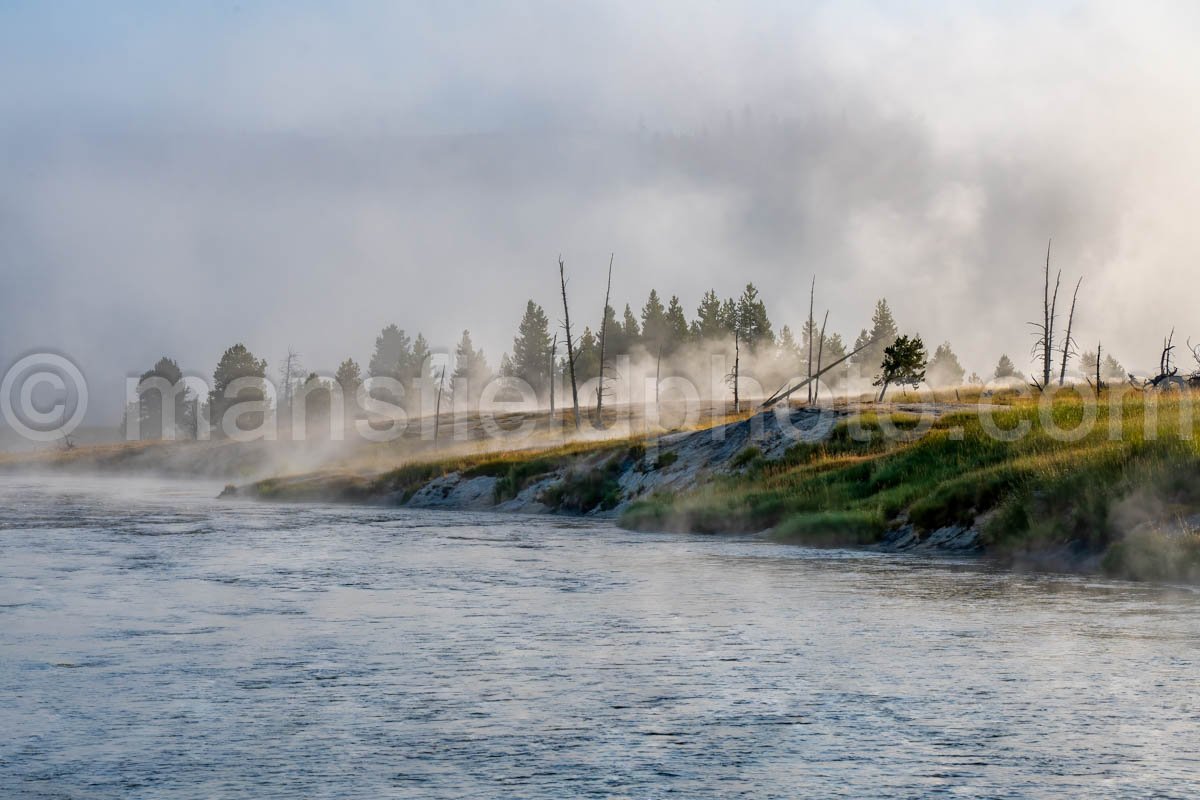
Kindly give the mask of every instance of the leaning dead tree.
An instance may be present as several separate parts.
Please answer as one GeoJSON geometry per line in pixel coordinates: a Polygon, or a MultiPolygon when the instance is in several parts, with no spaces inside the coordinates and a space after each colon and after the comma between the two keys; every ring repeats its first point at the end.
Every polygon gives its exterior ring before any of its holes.
{"type": "Polygon", "coordinates": [[[1082,281],[1082,275],[1078,280],[1073,294],[1065,336],[1061,346],[1061,352],[1062,356],[1060,373],[1058,382],[1060,387],[1064,384],[1066,371],[1069,358],[1076,354],[1075,345],[1072,335],[1073,320],[1078,292],[1082,281]]]}
{"type": "Polygon", "coordinates": [[[604,395],[605,362],[607,323],[611,290],[611,285],[613,254],[610,254],[606,292],[602,316],[599,343],[599,368],[598,383],[596,393],[597,402],[596,407],[596,423],[599,426],[603,427],[602,407],[604,395]]]}
{"type": "Polygon", "coordinates": [[[564,325],[573,404],[573,417],[576,430],[580,430],[580,419],[579,406],[575,367],[575,355],[570,323],[566,289],[564,261],[560,255],[558,260],[562,298],[564,310],[564,325]]]}
{"type": "Polygon", "coordinates": [[[782,387],[758,407],[761,409],[766,409],[785,399],[795,392],[807,386],[812,382],[820,378],[824,374],[871,346],[882,337],[875,337],[841,358],[833,362],[826,367],[819,369],[817,373],[790,387],[782,387]]]}
{"type": "MultiPolygon", "coordinates": [[[[1179,376],[1179,366],[1172,363],[1173,353],[1176,347],[1173,342],[1174,327],[1169,334],[1164,340],[1160,356],[1159,371],[1157,375],[1143,380],[1139,386],[1133,375],[1129,375],[1130,384],[1139,389],[1165,389],[1176,387],[1182,390],[1191,386],[1200,385],[1200,373],[1194,373],[1186,379],[1179,376]]],[[[1193,357],[1200,361],[1200,354],[1193,350],[1193,357]]]]}
{"type": "Polygon", "coordinates": [[[1054,350],[1054,326],[1056,318],[1056,310],[1057,296],[1061,279],[1061,269],[1057,274],[1052,295],[1050,288],[1049,274],[1050,264],[1050,243],[1048,242],[1044,276],[1043,317],[1041,323],[1031,323],[1038,335],[1033,348],[1035,356],[1040,352],[1042,367],[1042,380],[1040,384],[1035,378],[1033,382],[1038,390],[1042,390],[1049,386],[1052,370],[1052,361],[1054,350]]]}

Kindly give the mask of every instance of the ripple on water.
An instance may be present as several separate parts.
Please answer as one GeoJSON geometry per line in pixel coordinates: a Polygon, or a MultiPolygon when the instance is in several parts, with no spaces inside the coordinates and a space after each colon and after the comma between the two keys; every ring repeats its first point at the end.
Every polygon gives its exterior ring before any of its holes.
{"type": "Polygon", "coordinates": [[[1050,796],[1194,796],[1200,789],[1200,702],[1193,698],[1200,630],[1197,593],[1066,576],[1005,574],[975,562],[792,548],[739,538],[629,534],[601,522],[391,509],[222,503],[186,484],[0,480],[0,724],[0,780],[14,796],[201,798],[224,796],[565,797],[1050,796]]]}

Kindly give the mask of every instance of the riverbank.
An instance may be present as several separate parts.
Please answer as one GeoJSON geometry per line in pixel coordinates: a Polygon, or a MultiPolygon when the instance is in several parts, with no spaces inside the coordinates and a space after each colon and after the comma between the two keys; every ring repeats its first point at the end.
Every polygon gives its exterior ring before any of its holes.
{"type": "Polygon", "coordinates": [[[366,502],[427,508],[454,508],[606,516],[629,530],[760,533],[780,541],[810,545],[983,554],[1015,567],[1094,571],[1136,580],[1200,582],[1200,465],[1190,410],[1176,399],[1134,395],[1098,407],[1072,395],[1041,406],[1033,400],[1010,397],[993,404],[938,404],[768,412],[706,430],[415,463],[372,476],[335,471],[266,480],[229,490],[231,495],[278,501],[366,502]]]}

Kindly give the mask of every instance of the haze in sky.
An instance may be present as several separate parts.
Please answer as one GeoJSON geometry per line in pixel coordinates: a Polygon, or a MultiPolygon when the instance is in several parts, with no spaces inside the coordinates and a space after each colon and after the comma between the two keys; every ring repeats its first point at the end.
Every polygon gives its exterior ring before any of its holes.
{"type": "Polygon", "coordinates": [[[1076,323],[1081,349],[1100,341],[1127,366],[1152,365],[1170,327],[1199,338],[1193,277],[1200,254],[1199,6],[1187,3],[653,3],[206,3],[183,9],[157,3],[9,3],[0,8],[0,366],[47,348],[68,354],[89,376],[94,422],[116,422],[126,375],[141,373],[165,353],[191,372],[210,373],[223,349],[239,340],[269,360],[272,374],[289,345],[313,368],[330,372],[348,355],[365,363],[378,330],[392,321],[449,349],[467,327],[496,366],[531,296],[557,317],[556,257],[565,257],[581,325],[598,323],[607,257],[614,252],[614,305],[640,307],[652,286],[693,311],[705,289],[735,295],[748,280],[760,286],[775,325],[801,326],[812,274],[831,329],[853,342],[880,296],[889,299],[902,330],[953,344],[967,370],[988,375],[1003,351],[1028,372],[1046,242],[1068,285],[1084,275],[1076,323]]]}

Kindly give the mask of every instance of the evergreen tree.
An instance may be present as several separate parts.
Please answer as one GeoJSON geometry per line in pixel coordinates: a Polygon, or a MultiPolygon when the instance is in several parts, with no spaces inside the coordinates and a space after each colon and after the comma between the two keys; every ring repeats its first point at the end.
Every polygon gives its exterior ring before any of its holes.
{"type": "Polygon", "coordinates": [[[357,392],[362,383],[362,377],[359,365],[349,357],[340,364],[335,374],[335,381],[341,388],[343,395],[343,406],[346,417],[349,421],[356,418],[359,408],[357,401],[357,392]]]}
{"type": "Polygon", "coordinates": [[[431,373],[430,359],[432,352],[425,337],[419,332],[413,344],[409,360],[409,365],[405,381],[406,387],[412,389],[414,380],[430,377],[431,373]]]}
{"type": "Polygon", "coordinates": [[[470,400],[477,400],[492,374],[481,349],[475,349],[468,330],[464,330],[455,353],[455,368],[453,375],[457,386],[466,385],[470,400]]]}
{"type": "Polygon", "coordinates": [[[641,339],[641,333],[637,319],[628,303],[627,303],[624,310],[622,328],[622,332],[627,348],[631,350],[636,344],[640,343],[641,339]]]}
{"type": "Polygon", "coordinates": [[[915,390],[925,378],[926,370],[926,354],[923,342],[919,336],[900,336],[885,349],[879,373],[872,384],[882,388],[878,400],[883,401],[888,387],[893,384],[910,384],[915,390]]]}
{"type": "Polygon", "coordinates": [[[799,358],[802,351],[801,345],[797,343],[789,326],[785,324],[782,328],[779,336],[777,340],[777,349],[782,359],[792,359],[799,358]]]}
{"type": "Polygon", "coordinates": [[[1110,354],[1106,354],[1102,360],[1101,373],[1102,379],[1117,380],[1124,380],[1127,374],[1125,368],[1110,354]]]}
{"type": "Polygon", "coordinates": [[[656,291],[652,289],[642,311],[642,338],[647,347],[653,352],[661,348],[665,350],[668,339],[668,327],[665,309],[656,291]]]}
{"type": "Polygon", "coordinates": [[[724,332],[723,337],[728,338],[735,330],[739,330],[739,337],[741,328],[739,308],[737,303],[732,298],[728,298],[721,302],[720,313],[720,322],[724,332]]]}
{"type": "Polygon", "coordinates": [[[602,324],[606,339],[605,343],[606,359],[610,360],[614,357],[619,355],[628,354],[630,346],[625,334],[624,328],[613,307],[607,306],[605,312],[605,318],[602,324]]]}
{"type": "Polygon", "coordinates": [[[748,283],[737,303],[737,311],[736,316],[739,327],[740,339],[748,345],[752,350],[763,344],[770,344],[775,340],[763,301],[759,297],[759,292],[752,283],[748,283]]]}
{"type": "Polygon", "coordinates": [[[310,372],[301,385],[300,390],[304,397],[305,440],[328,439],[330,430],[330,417],[332,406],[331,392],[332,388],[329,382],[321,380],[316,373],[310,372]]]}
{"type": "Polygon", "coordinates": [[[929,383],[934,386],[956,386],[962,383],[965,372],[957,357],[953,352],[948,340],[937,347],[927,369],[929,383]]]}
{"type": "MultiPolygon", "coordinates": [[[[216,431],[220,431],[224,414],[231,406],[241,402],[263,401],[266,397],[265,391],[266,361],[257,359],[243,344],[239,343],[226,350],[219,361],[214,373],[213,387],[209,394],[210,421],[216,431]],[[232,398],[226,398],[225,394],[231,383],[240,378],[258,379],[253,385],[243,388],[232,398]]],[[[262,425],[264,416],[260,413],[241,415],[239,427],[245,430],[252,430],[262,425]]]]}
{"type": "Polygon", "coordinates": [[[993,377],[997,380],[1014,379],[1024,380],[1024,376],[1020,371],[1016,370],[1015,366],[1011,360],[1006,354],[1002,354],[994,371],[993,377]]]}
{"type": "MultiPolygon", "coordinates": [[[[835,363],[846,357],[848,351],[842,338],[838,333],[826,334],[824,347],[821,353],[821,360],[822,368],[835,363]]],[[[820,380],[825,384],[834,387],[841,385],[847,378],[849,374],[849,366],[847,362],[842,362],[821,376],[820,380]]]]}
{"type": "Polygon", "coordinates": [[[375,342],[375,349],[368,366],[369,374],[374,377],[389,377],[402,382],[408,378],[412,355],[411,341],[404,331],[392,323],[383,329],[375,342]]]}
{"type": "Polygon", "coordinates": [[[731,332],[728,321],[722,310],[722,304],[714,290],[710,289],[704,295],[697,309],[697,319],[691,323],[691,331],[693,338],[700,339],[724,340],[731,332]]]}
{"type": "Polygon", "coordinates": [[[540,395],[548,388],[549,370],[548,356],[551,345],[550,322],[543,309],[533,301],[529,300],[513,343],[511,363],[511,375],[525,381],[540,395]]]}
{"type": "MultiPolygon", "coordinates": [[[[1111,380],[1123,381],[1127,374],[1124,368],[1111,354],[1105,353],[1101,363],[1101,379],[1106,381],[1111,380]]],[[[1096,368],[1096,352],[1090,350],[1084,352],[1079,358],[1080,369],[1083,375],[1094,381],[1096,368]]]]}
{"type": "Polygon", "coordinates": [[[678,297],[672,295],[665,316],[665,322],[667,334],[666,346],[667,352],[673,352],[686,343],[689,336],[689,328],[685,313],[678,297]]]}
{"type": "Polygon", "coordinates": [[[590,327],[585,327],[577,343],[575,371],[580,386],[590,379],[598,377],[599,373],[599,341],[597,336],[591,331],[590,327]]]}
{"type": "MultiPolygon", "coordinates": [[[[167,438],[171,435],[195,438],[197,402],[195,394],[182,386],[178,392],[168,389],[166,395],[157,387],[147,386],[138,394],[139,438],[143,440],[167,438]],[[164,430],[164,400],[171,402],[174,416],[174,432],[164,430]]],[[[140,376],[139,383],[158,378],[166,382],[172,387],[177,387],[183,379],[182,371],[174,360],[164,356],[153,367],[140,376]]]]}
{"type": "Polygon", "coordinates": [[[897,339],[898,328],[886,299],[879,299],[872,316],[872,326],[869,332],[865,330],[861,333],[855,345],[855,350],[872,340],[875,340],[854,358],[855,363],[859,365],[863,372],[869,374],[880,369],[885,349],[897,339]]]}

